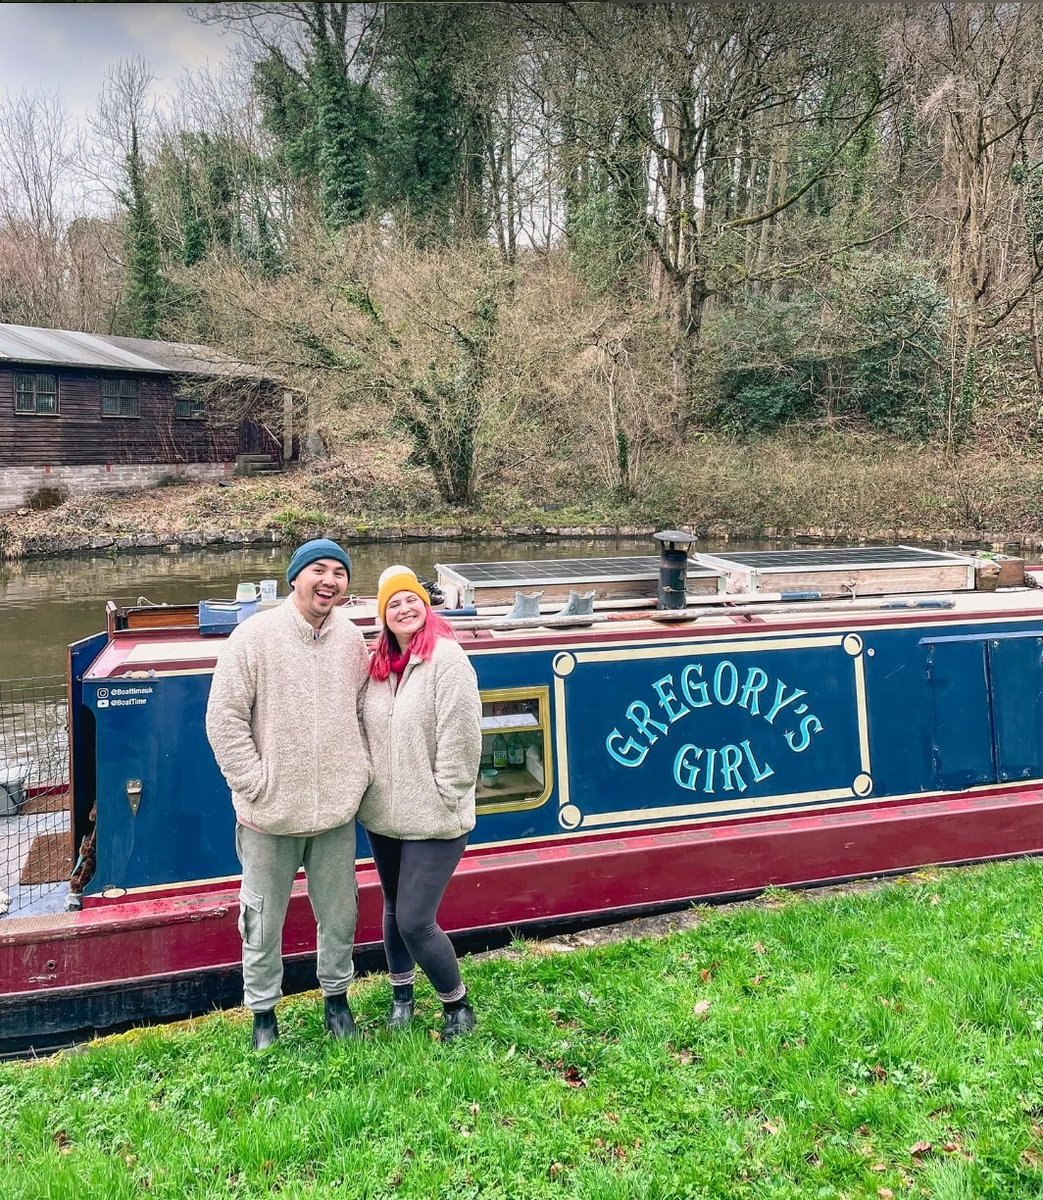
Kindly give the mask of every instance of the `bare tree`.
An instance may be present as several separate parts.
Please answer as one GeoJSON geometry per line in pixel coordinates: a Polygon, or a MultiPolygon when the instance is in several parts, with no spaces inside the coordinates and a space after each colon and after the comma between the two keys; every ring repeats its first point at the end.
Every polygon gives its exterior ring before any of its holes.
{"type": "Polygon", "coordinates": [[[0,302],[5,320],[47,325],[59,320],[62,312],[63,276],[67,261],[66,236],[74,191],[74,174],[77,164],[77,147],[64,107],[56,94],[23,92],[16,96],[6,95],[0,106],[0,231],[6,250],[0,257],[0,302]]]}
{"type": "Polygon", "coordinates": [[[1043,11],[1037,5],[947,3],[911,6],[894,29],[892,44],[900,66],[906,102],[916,116],[928,163],[911,198],[929,223],[926,239],[936,257],[946,263],[952,302],[947,426],[950,446],[967,423],[973,407],[975,358],[984,334],[1001,326],[1012,314],[1025,309],[1036,346],[1040,341],[1038,313],[1043,275],[1043,11]]]}
{"type": "MultiPolygon", "coordinates": [[[[851,144],[876,121],[891,99],[890,85],[865,68],[863,46],[855,35],[856,14],[840,6],[660,4],[640,7],[582,3],[563,6],[528,6],[534,40],[557,61],[556,93],[569,121],[564,146],[574,145],[568,187],[592,190],[603,212],[603,193],[616,201],[617,252],[639,231],[647,250],[653,290],[662,303],[673,333],[672,371],[677,432],[685,429],[706,309],[721,289],[747,283],[733,268],[736,257],[770,279],[770,243],[788,214],[798,213],[817,187],[834,174],[851,144]]],[[[631,243],[626,258],[637,263],[631,243]]]]}
{"type": "Polygon", "coordinates": [[[151,90],[156,76],[143,58],[123,59],[109,70],[95,109],[89,116],[88,122],[93,138],[88,163],[90,177],[109,199],[126,204],[128,184],[127,164],[132,154],[141,153],[148,149],[156,129],[157,108],[151,90]]]}
{"type": "Polygon", "coordinates": [[[217,3],[188,10],[199,23],[236,30],[248,50],[261,57],[278,54],[300,71],[313,54],[316,42],[328,43],[339,57],[346,73],[350,73],[361,60],[360,53],[363,43],[378,27],[382,4],[369,2],[358,3],[344,2],[288,3],[276,2],[217,3]]]}

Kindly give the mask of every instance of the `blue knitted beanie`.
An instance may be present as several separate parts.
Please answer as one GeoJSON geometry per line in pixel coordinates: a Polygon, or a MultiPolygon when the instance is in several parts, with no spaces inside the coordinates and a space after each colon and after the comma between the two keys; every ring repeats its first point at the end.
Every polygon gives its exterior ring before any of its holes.
{"type": "Polygon", "coordinates": [[[287,581],[291,584],[304,568],[320,559],[330,559],[340,562],[346,567],[350,581],[351,569],[351,559],[347,552],[337,543],[330,539],[315,539],[302,544],[292,556],[286,574],[287,581]]]}

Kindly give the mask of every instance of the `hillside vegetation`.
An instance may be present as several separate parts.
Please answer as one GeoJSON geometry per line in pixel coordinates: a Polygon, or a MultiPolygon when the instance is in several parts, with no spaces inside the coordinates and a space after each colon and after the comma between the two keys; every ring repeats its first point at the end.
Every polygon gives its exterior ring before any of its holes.
{"type": "Polygon", "coordinates": [[[570,485],[567,474],[490,482],[478,508],[445,506],[424,471],[401,465],[402,451],[368,446],[355,457],[313,463],[275,478],[239,479],[226,486],[183,484],[130,495],[79,497],[51,510],[24,510],[0,521],[0,558],[112,547],[151,546],[168,542],[204,545],[236,540],[294,542],[322,534],[355,541],[398,537],[629,536],[683,524],[713,542],[736,538],[803,538],[816,542],[865,540],[1002,547],[1027,551],[1043,550],[1043,464],[1030,458],[973,450],[951,461],[925,447],[907,457],[896,456],[888,439],[836,436],[811,440],[779,435],[750,446],[713,438],[684,449],[642,496],[623,501],[607,492],[570,485]]]}
{"type": "MultiPolygon", "coordinates": [[[[462,526],[670,522],[744,530],[1037,532],[1043,362],[1043,9],[1035,5],[322,4],[213,4],[201,16],[242,34],[238,61],[224,77],[191,79],[173,116],[154,111],[146,62],[123,62],[104,86],[83,158],[55,101],[25,97],[0,103],[0,242],[19,251],[0,257],[0,319],[213,344],[278,376],[293,393],[301,467],[296,479],[173,505],[189,524],[214,519],[239,527],[235,505],[250,495],[249,523],[288,522],[291,509],[342,525],[445,523],[462,526]],[[105,211],[77,211],[66,182],[82,172],[109,188],[105,211]]],[[[242,416],[237,398],[217,390],[208,400],[217,420],[242,416]]],[[[54,519],[76,528],[91,516],[70,510],[54,519]]],[[[259,414],[279,434],[281,412],[259,414]]]]}

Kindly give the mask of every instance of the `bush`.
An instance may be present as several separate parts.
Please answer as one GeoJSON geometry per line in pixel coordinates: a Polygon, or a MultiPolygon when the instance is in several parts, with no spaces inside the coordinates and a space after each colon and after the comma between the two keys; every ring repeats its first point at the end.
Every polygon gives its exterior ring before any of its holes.
{"type": "Polygon", "coordinates": [[[839,271],[821,293],[800,292],[789,298],[748,296],[729,311],[715,315],[707,327],[707,363],[715,377],[708,385],[711,415],[722,428],[738,433],[768,433],[796,420],[834,424],[837,419],[859,422],[904,437],[925,437],[936,427],[944,405],[940,363],[947,359],[944,343],[948,298],[917,262],[862,256],[839,271]]]}
{"type": "Polygon", "coordinates": [[[805,366],[783,370],[759,369],[729,372],[722,379],[723,397],[718,407],[718,418],[724,426],[742,432],[769,432],[797,418],[810,416],[814,409],[814,369],[805,366]]]}
{"type": "Polygon", "coordinates": [[[301,541],[315,537],[327,536],[325,531],[331,522],[327,513],[316,510],[305,510],[293,506],[274,515],[274,521],[281,526],[290,541],[301,541]]]}

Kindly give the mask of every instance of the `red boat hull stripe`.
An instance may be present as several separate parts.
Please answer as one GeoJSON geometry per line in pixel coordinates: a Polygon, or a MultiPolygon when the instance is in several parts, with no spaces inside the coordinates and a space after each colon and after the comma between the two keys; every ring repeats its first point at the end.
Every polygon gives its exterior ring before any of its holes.
{"type": "MultiPolygon", "coordinates": [[[[845,812],[815,813],[708,828],[676,829],[468,854],[453,880],[440,910],[440,923],[451,932],[487,930],[749,892],[770,884],[797,885],[913,868],[926,863],[949,863],[1043,852],[1043,790],[1003,795],[967,796],[845,812]]],[[[92,907],[77,914],[6,920],[0,930],[0,1012],[5,994],[117,986],[126,982],[236,966],[240,956],[237,891],[223,889],[191,895],[167,896],[92,907]]],[[[314,953],[314,921],[303,881],[295,885],[284,933],[284,954],[294,957],[314,953]]],[[[359,870],[359,947],[380,942],[382,901],[375,870],[369,865],[359,870]]]]}

